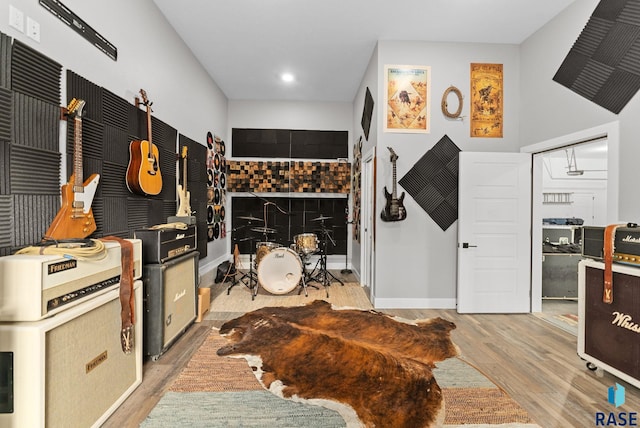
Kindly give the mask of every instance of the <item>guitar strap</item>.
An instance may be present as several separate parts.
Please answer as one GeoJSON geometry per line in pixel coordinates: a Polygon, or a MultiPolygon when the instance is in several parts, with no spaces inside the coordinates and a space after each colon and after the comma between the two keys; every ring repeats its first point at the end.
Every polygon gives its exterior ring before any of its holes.
{"type": "Polygon", "coordinates": [[[135,345],[134,329],[135,317],[135,294],[133,291],[134,280],[133,279],[133,245],[130,241],[114,236],[100,238],[105,241],[117,241],[121,247],[121,257],[122,273],[120,279],[121,328],[120,338],[122,350],[125,354],[131,354],[135,345]]]}
{"type": "Polygon", "coordinates": [[[609,225],[605,228],[604,235],[603,253],[605,266],[604,273],[603,303],[609,304],[613,304],[613,272],[612,268],[613,256],[615,249],[615,235],[616,229],[625,225],[623,224],[616,224],[612,225],[609,225]]]}

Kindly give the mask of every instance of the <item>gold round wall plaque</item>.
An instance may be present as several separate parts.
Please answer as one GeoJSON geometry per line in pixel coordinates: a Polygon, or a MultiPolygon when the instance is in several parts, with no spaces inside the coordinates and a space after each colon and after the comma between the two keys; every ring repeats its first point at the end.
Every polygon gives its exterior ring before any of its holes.
{"type": "Polygon", "coordinates": [[[441,106],[443,114],[447,117],[452,118],[458,118],[462,112],[463,104],[463,99],[461,91],[457,88],[453,86],[449,86],[445,91],[442,97],[441,106]],[[453,93],[457,96],[458,102],[458,106],[457,110],[453,113],[449,112],[447,100],[450,93],[453,93]]]}

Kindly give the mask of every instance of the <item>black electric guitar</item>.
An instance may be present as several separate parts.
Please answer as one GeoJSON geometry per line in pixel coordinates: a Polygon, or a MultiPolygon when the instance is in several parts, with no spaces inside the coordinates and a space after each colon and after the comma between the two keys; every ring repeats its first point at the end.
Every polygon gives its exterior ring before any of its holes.
{"type": "Polygon", "coordinates": [[[390,152],[390,161],[392,162],[393,170],[393,184],[392,193],[388,193],[386,185],[384,188],[384,192],[386,200],[386,204],[381,214],[381,220],[388,222],[400,221],[406,219],[406,210],[403,204],[405,194],[403,191],[401,197],[397,198],[396,166],[397,155],[391,147],[387,147],[390,152]]]}

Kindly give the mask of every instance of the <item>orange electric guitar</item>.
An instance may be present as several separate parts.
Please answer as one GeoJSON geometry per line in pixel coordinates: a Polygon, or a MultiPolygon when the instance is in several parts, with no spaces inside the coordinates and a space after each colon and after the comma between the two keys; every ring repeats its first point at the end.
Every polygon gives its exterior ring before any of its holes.
{"type": "Polygon", "coordinates": [[[74,139],[73,172],[68,183],[61,187],[62,206],[46,233],[44,239],[62,240],[67,239],[83,239],[92,234],[97,229],[91,206],[98,184],[100,176],[93,173],[83,184],[82,141],[82,111],[86,101],[74,99],[69,102],[67,116],[74,119],[74,139]]]}
{"type": "Polygon", "coordinates": [[[152,143],[151,108],[152,103],[148,101],[146,93],[142,88],[140,91],[147,113],[147,134],[148,140],[132,140],[129,147],[130,157],[126,175],[126,184],[129,191],[143,196],[152,195],[158,195],[162,189],[162,178],[159,166],[159,152],[157,147],[152,143]]]}

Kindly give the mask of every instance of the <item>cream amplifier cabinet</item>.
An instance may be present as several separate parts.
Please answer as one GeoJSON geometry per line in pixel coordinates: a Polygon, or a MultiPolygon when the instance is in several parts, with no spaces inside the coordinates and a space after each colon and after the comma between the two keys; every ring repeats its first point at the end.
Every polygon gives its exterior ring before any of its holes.
{"type": "MultiPolygon", "coordinates": [[[[99,260],[82,260],[55,255],[13,255],[0,257],[0,321],[36,321],[53,315],[118,286],[122,271],[120,246],[117,242],[105,241],[106,256],[99,260]]],[[[142,242],[138,239],[131,239],[134,249],[134,279],[140,279],[142,275],[142,242]]]]}
{"type": "Polygon", "coordinates": [[[56,428],[84,428],[101,426],[108,418],[142,382],[142,355],[143,351],[142,332],[142,281],[134,281],[135,308],[134,349],[128,355],[122,351],[120,341],[121,323],[119,289],[113,289],[78,304],[51,317],[32,322],[0,323],[0,426],[7,428],[39,427],[56,428]]]}

